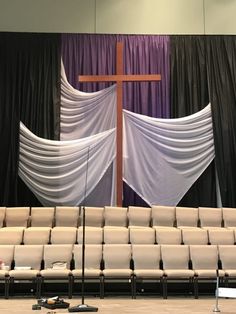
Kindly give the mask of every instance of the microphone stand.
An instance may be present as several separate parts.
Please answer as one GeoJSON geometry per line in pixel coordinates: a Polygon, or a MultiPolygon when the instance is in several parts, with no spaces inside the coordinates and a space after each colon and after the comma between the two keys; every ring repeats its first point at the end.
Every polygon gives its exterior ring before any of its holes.
{"type": "Polygon", "coordinates": [[[68,312],[97,312],[99,308],[85,304],[85,288],[85,239],[85,225],[86,227],[85,220],[85,207],[87,195],[87,187],[88,171],[88,167],[89,157],[90,147],[88,147],[87,161],[86,170],[85,189],[84,198],[84,204],[82,207],[83,212],[82,215],[83,219],[82,228],[82,263],[81,268],[82,266],[81,285],[81,304],[71,307],[68,308],[68,312]]]}

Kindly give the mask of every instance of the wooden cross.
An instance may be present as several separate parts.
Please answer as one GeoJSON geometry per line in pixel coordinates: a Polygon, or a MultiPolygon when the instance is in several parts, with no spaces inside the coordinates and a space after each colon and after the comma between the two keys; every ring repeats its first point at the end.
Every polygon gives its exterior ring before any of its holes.
{"type": "Polygon", "coordinates": [[[123,188],[122,171],[123,173],[122,166],[122,133],[123,129],[122,122],[122,112],[123,104],[122,106],[123,88],[123,82],[146,81],[161,81],[161,74],[141,75],[127,75],[123,74],[123,43],[118,41],[116,48],[116,75],[79,75],[79,82],[116,82],[117,86],[117,126],[116,130],[117,134],[116,155],[116,206],[122,206],[122,196],[123,188]]]}

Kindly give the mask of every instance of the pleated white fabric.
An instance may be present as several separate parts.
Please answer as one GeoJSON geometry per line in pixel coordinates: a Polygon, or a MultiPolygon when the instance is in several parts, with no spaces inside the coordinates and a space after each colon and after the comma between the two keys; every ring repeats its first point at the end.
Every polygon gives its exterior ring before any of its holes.
{"type": "Polygon", "coordinates": [[[156,204],[176,206],[187,191],[213,160],[215,155],[214,150],[213,134],[211,112],[210,104],[202,110],[192,115],[186,117],[175,119],[158,119],[137,114],[124,110],[124,160],[124,181],[150,205],[156,204]]]}
{"type": "Polygon", "coordinates": [[[56,141],[39,138],[26,128],[23,123],[20,123],[20,150],[19,173],[20,177],[33,192],[44,206],[67,205],[78,205],[83,203],[85,195],[85,189],[87,189],[87,196],[92,192],[109,168],[115,158],[115,154],[116,133],[114,128],[112,129],[87,138],[69,141],[56,141]]]}
{"type": "MultiPolygon", "coordinates": [[[[85,93],[74,89],[68,82],[62,64],[61,83],[61,141],[56,141],[39,138],[31,132],[21,122],[20,127],[20,145],[19,174],[22,179],[34,193],[44,206],[69,205],[81,205],[94,206],[115,205],[115,168],[116,146],[116,85],[94,93],[85,93]]],[[[123,110],[123,119],[124,123],[123,134],[123,180],[150,205],[156,204],[176,206],[183,196],[211,162],[214,158],[214,148],[211,111],[210,103],[206,108],[193,115],[177,119],[159,119],[149,117],[123,110]]]]}

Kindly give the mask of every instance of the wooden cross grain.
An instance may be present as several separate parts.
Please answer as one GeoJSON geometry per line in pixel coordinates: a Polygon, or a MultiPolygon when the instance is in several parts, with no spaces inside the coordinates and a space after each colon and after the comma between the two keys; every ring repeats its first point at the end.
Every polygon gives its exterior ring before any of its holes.
{"type": "Polygon", "coordinates": [[[161,81],[161,74],[139,75],[127,75],[123,74],[123,42],[117,42],[116,51],[116,75],[79,75],[79,82],[116,82],[117,86],[117,126],[116,130],[117,134],[116,153],[116,206],[122,206],[122,196],[123,188],[122,171],[123,173],[122,166],[122,133],[123,129],[122,122],[122,112],[123,104],[122,106],[123,88],[123,82],[132,82],[137,81],[135,82],[148,81],[161,81]]]}

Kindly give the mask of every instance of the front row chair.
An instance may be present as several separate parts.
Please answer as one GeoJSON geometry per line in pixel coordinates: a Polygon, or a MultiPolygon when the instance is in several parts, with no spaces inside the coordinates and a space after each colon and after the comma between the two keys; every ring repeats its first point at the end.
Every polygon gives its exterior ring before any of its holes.
{"type": "Polygon", "coordinates": [[[141,245],[143,244],[134,244],[136,245],[132,245],[132,257],[134,265],[134,270],[133,275],[134,273],[133,282],[133,295],[135,299],[136,297],[136,285],[137,281],[142,280],[153,280],[157,281],[162,285],[163,270],[160,269],[160,247],[159,245],[149,244],[141,245]]]}
{"type": "Polygon", "coordinates": [[[131,256],[131,244],[104,244],[103,247],[103,261],[104,263],[102,289],[102,297],[104,297],[104,286],[107,280],[113,280],[122,279],[128,281],[130,285],[131,291],[131,295],[133,298],[133,272],[130,266],[131,256]]]}

